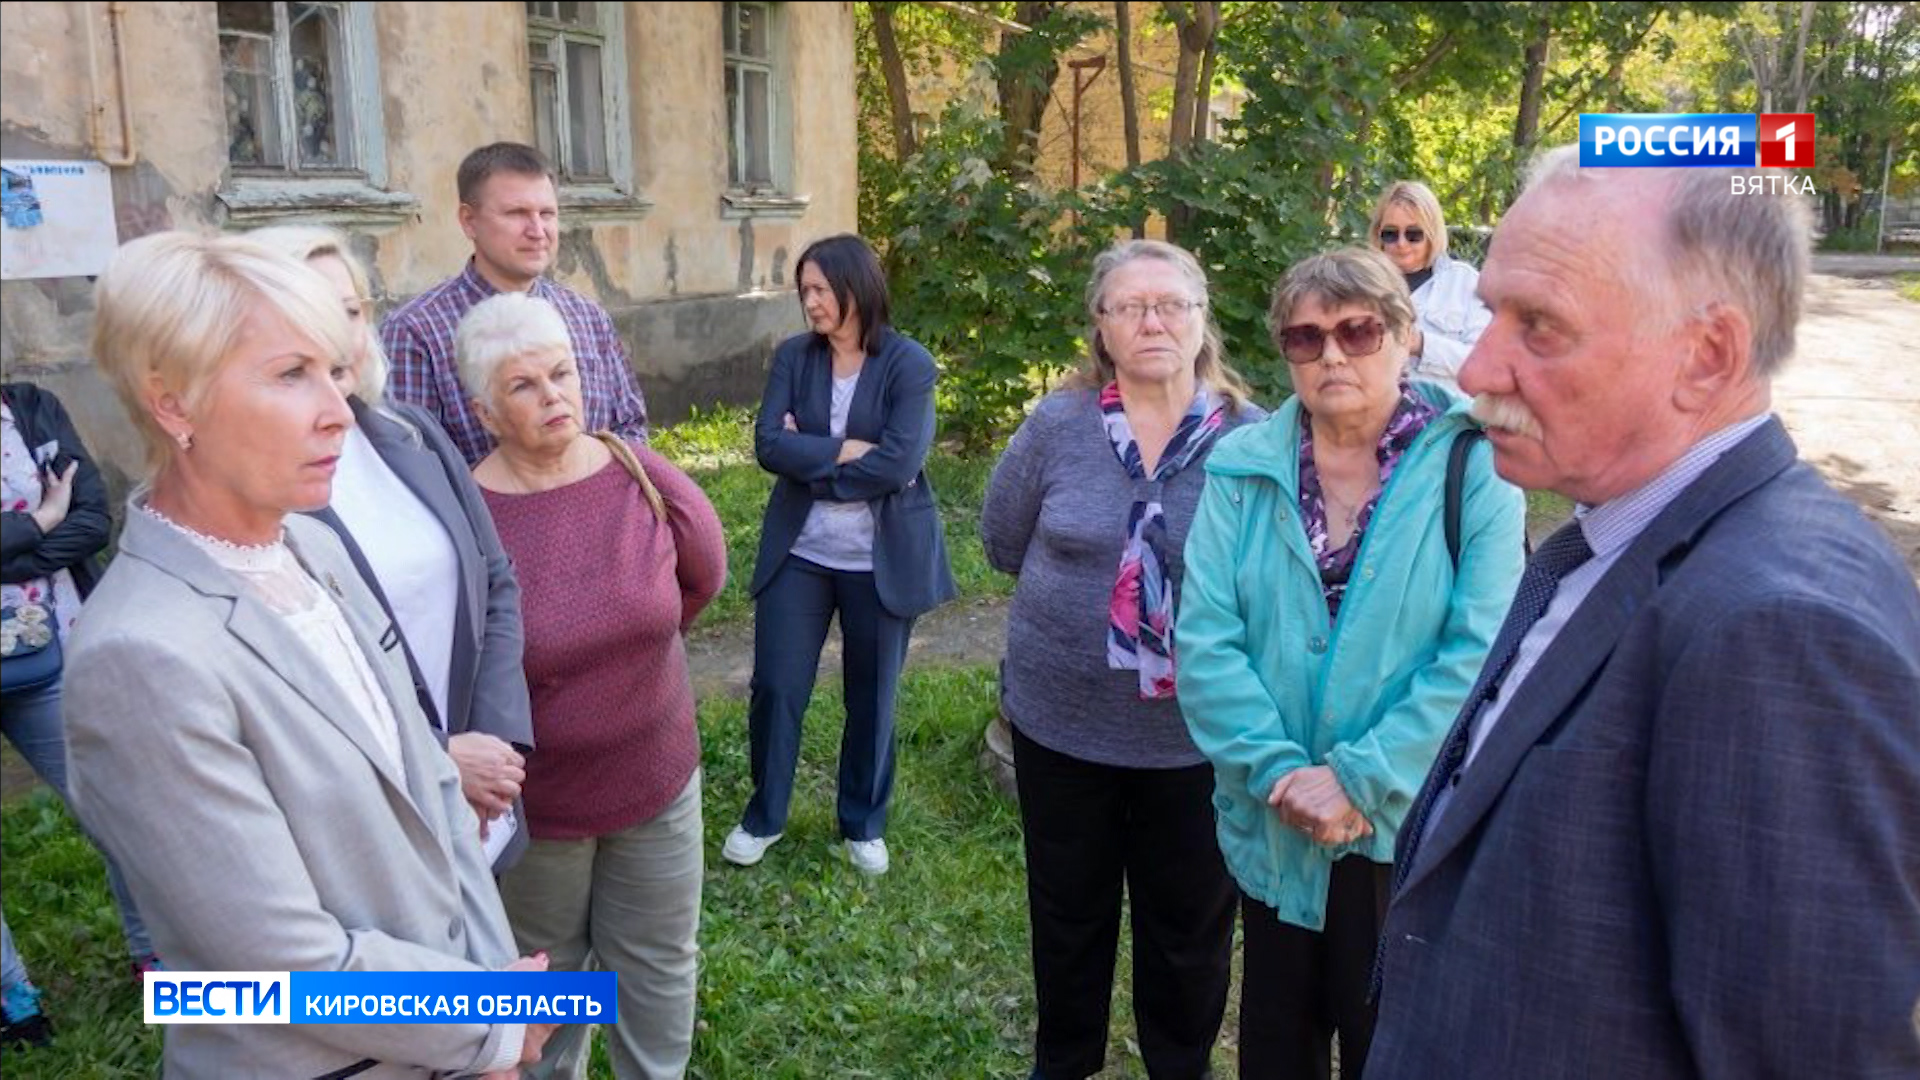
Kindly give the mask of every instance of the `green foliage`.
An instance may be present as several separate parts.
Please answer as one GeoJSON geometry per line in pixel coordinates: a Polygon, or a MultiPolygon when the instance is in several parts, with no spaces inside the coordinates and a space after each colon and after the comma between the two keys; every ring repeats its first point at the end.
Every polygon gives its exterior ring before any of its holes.
{"type": "Polygon", "coordinates": [[[1873,253],[1879,248],[1878,216],[1869,214],[1850,227],[1844,227],[1824,235],[1819,240],[1818,251],[1834,253],[1873,253]]]}
{"type": "MultiPolygon", "coordinates": [[[[1213,276],[1213,309],[1232,359],[1270,403],[1287,390],[1287,371],[1274,355],[1264,324],[1266,296],[1287,267],[1307,254],[1362,237],[1373,200],[1386,181],[1425,179],[1441,198],[1457,256],[1478,263],[1489,228],[1509,205],[1533,148],[1571,141],[1582,111],[1750,111],[1754,94],[1737,27],[1779,21],[1799,5],[1736,4],[1723,0],[1527,3],[1505,0],[1381,3],[1291,0],[1225,4],[1217,45],[1219,85],[1235,90],[1241,110],[1221,142],[1096,181],[1081,193],[1040,191],[1003,168],[990,74],[1044,71],[1081,29],[1068,23],[1017,38],[1007,56],[993,58],[1001,35],[963,26],[949,10],[894,6],[910,74],[921,78],[941,67],[937,41],[947,44],[946,73],[975,71],[970,86],[918,98],[945,105],[913,161],[893,161],[881,83],[868,48],[863,79],[861,227],[885,251],[902,327],[927,343],[946,365],[942,409],[950,433],[972,447],[988,445],[1018,419],[1028,401],[1081,356],[1085,323],[1079,293],[1097,248],[1140,222],[1167,223],[1173,239],[1195,252],[1213,276]],[[1549,43],[1532,143],[1515,146],[1527,47],[1540,39],[1549,43]]],[[[1849,193],[1877,187],[1888,138],[1894,139],[1893,188],[1920,180],[1920,7],[1822,0],[1807,61],[1824,72],[1816,100],[1829,231],[1846,244],[1862,220],[1862,202],[1849,193]]],[[[1143,123],[1159,122],[1151,91],[1143,96],[1143,123]]]]}
{"type": "Polygon", "coordinates": [[[1920,273],[1901,274],[1897,279],[1899,295],[1908,300],[1920,304],[1920,273]]]}
{"type": "Polygon", "coordinates": [[[1038,391],[1077,363],[1084,351],[1081,288],[1092,255],[1106,239],[1096,228],[1073,223],[1083,204],[1074,193],[1055,193],[994,168],[991,163],[1001,144],[1001,123],[969,101],[956,102],[923,140],[919,154],[881,178],[891,191],[861,228],[882,249],[898,326],[932,351],[942,365],[939,404],[943,435],[971,451],[984,450],[1011,430],[1038,391]]]}
{"type": "Polygon", "coordinates": [[[1142,210],[1164,215],[1179,205],[1190,210],[1181,242],[1199,257],[1210,278],[1211,312],[1223,335],[1228,361],[1246,377],[1263,403],[1275,404],[1292,391],[1287,366],[1272,345],[1265,322],[1270,292],[1293,261],[1324,246],[1329,233],[1317,216],[1318,197],[1275,167],[1271,155],[1259,143],[1227,146],[1203,144],[1184,156],[1147,164],[1115,182],[1113,213],[1129,217],[1142,210]]]}
{"type": "Polygon", "coordinates": [[[160,1029],[143,1026],[140,989],[133,979],[113,899],[107,887],[103,861],[51,790],[41,787],[26,797],[8,802],[0,819],[0,848],[6,918],[32,979],[43,993],[42,1009],[56,1027],[54,1045],[31,1051],[5,1050],[4,1072],[8,1079],[87,1080],[98,1077],[159,1074],[160,1029]]]}

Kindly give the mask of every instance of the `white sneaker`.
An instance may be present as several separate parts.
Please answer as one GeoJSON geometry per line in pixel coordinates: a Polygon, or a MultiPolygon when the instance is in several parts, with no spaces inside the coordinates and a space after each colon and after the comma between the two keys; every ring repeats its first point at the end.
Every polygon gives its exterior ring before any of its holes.
{"type": "Polygon", "coordinates": [[[889,867],[889,854],[884,839],[877,839],[863,841],[847,840],[845,844],[848,856],[853,865],[862,872],[871,876],[877,876],[886,873],[889,867]]]}
{"type": "Polygon", "coordinates": [[[742,827],[736,826],[725,841],[721,854],[725,860],[741,866],[752,866],[761,861],[769,847],[779,840],[783,834],[776,834],[766,837],[756,837],[746,832],[742,827]]]}

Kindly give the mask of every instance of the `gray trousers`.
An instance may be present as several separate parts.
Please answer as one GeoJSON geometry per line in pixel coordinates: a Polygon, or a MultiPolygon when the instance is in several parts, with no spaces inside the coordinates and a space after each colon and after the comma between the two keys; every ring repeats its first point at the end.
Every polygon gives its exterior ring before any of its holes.
{"type": "MultiPolygon", "coordinates": [[[[615,1076],[623,1080],[666,1080],[683,1076],[690,1060],[697,984],[697,938],[704,867],[701,773],[697,769],[681,794],[654,818],[608,836],[577,840],[532,840],[522,860],[500,878],[500,892],[521,953],[548,952],[551,971],[610,969],[618,976],[618,1020],[611,1027],[609,1049],[615,1076]]],[[[577,1080],[585,1076],[592,1025],[567,1025],[554,1034],[529,1076],[577,1080]]]]}

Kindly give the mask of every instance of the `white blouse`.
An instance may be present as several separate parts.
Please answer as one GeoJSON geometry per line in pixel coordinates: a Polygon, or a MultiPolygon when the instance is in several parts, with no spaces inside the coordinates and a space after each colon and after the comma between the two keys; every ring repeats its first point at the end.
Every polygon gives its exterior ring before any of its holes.
{"type": "Polygon", "coordinates": [[[444,524],[386,463],[359,426],[349,430],[332,491],[331,506],[354,539],[385,596],[434,702],[438,724],[446,726],[451,665],[460,582],[457,552],[444,524]]]}
{"type": "Polygon", "coordinates": [[[282,538],[266,545],[244,546],[206,536],[177,523],[142,502],[138,509],[183,535],[239,581],[245,590],[286,622],[342,690],[398,775],[406,777],[399,739],[398,718],[339,604],[305,569],[282,538]]]}

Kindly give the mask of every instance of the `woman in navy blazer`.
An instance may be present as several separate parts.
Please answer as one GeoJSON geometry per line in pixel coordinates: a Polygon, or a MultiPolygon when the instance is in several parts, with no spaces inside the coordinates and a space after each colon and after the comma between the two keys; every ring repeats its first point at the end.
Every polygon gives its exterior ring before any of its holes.
{"type": "Polygon", "coordinates": [[[893,777],[893,705],[914,618],[955,596],[939,513],[923,467],[935,433],[934,392],[936,365],[924,347],[890,328],[885,277],[872,250],[856,236],[841,235],[814,242],[795,264],[798,294],[811,331],[782,342],[774,356],[756,427],[756,454],[761,466],[775,475],[750,592],[756,599],[755,659],[749,714],[753,795],[722,856],[738,865],[756,864],[785,828],[804,715],[830,622],[837,612],[842,626],[847,717],[840,760],[837,820],[851,861],[866,874],[885,873],[889,859],[883,836],[893,777]]]}
{"type": "Polygon", "coordinates": [[[463,792],[484,825],[487,852],[496,874],[517,862],[528,841],[518,808],[526,754],[533,746],[529,697],[522,666],[523,642],[519,587],[486,506],[459,451],[431,417],[415,407],[383,401],[387,365],[369,317],[372,305],[365,271],[339,234],[324,228],[289,226],[257,230],[249,237],[306,263],[330,282],[365,347],[340,379],[355,421],[335,479],[332,504],[310,514],[337,533],[358,571],[395,626],[423,711],[460,771],[463,792]]]}

